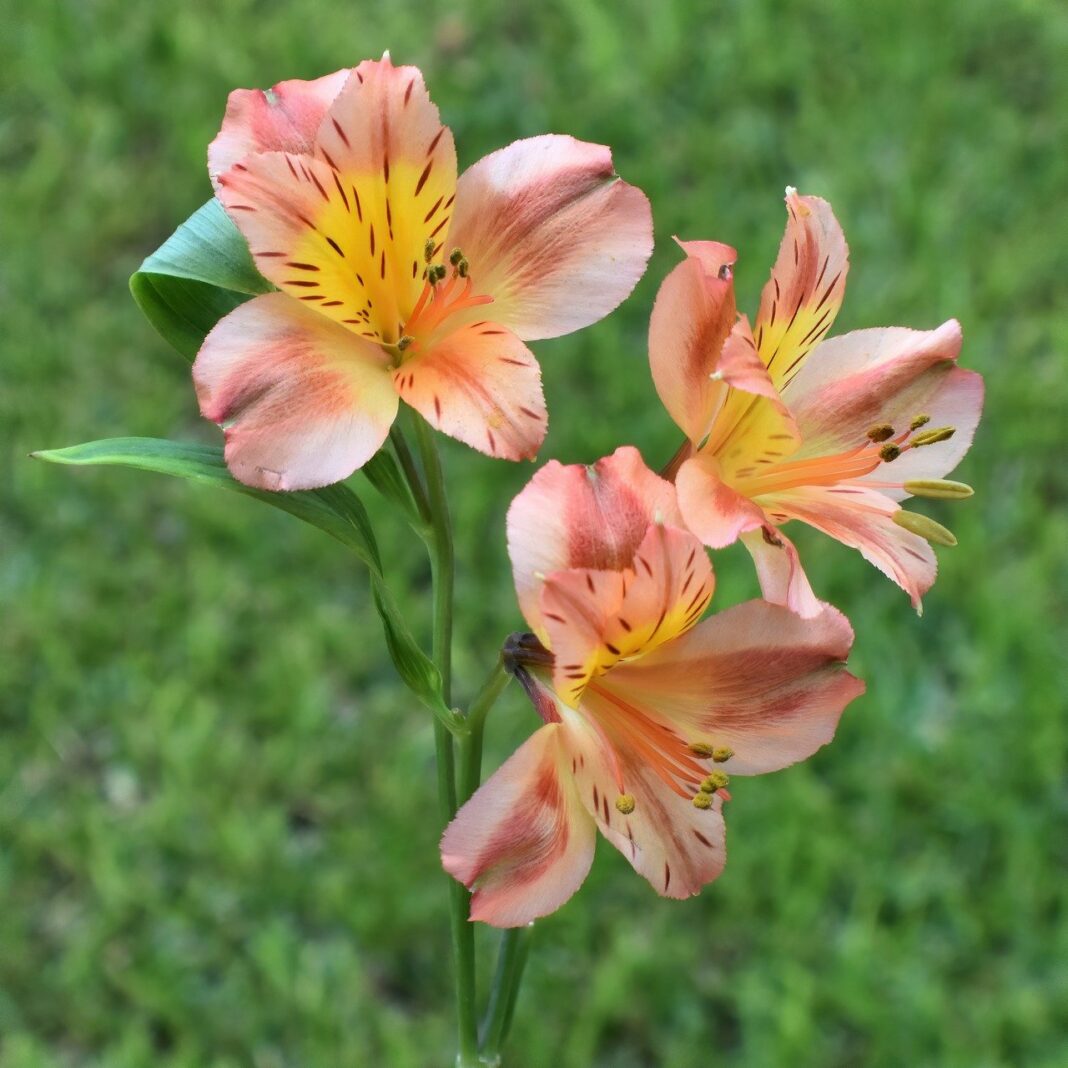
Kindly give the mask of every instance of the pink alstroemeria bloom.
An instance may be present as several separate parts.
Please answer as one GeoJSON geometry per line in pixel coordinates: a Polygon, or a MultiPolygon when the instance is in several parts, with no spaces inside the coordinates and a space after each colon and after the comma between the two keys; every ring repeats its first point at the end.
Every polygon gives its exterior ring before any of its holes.
{"type": "Polygon", "coordinates": [[[194,379],[203,416],[225,426],[227,463],[235,477],[250,485],[279,490],[319,487],[347,477],[380,449],[403,399],[435,427],[489,455],[511,459],[534,457],[547,431],[539,365],[523,341],[564,335],[601,319],[626,297],[643,273],[652,245],[650,208],[644,193],[616,178],[608,148],[557,135],[532,137],[488,155],[458,177],[453,136],[442,124],[417,67],[394,67],[387,56],[311,82],[285,81],[267,93],[238,89],[230,97],[221,131],[209,149],[209,169],[219,200],[247,240],[259,269],[280,291],[256,297],[227,315],[207,336],[195,362],[194,379]]]}
{"type": "Polygon", "coordinates": [[[726,547],[740,536],[753,556],[765,597],[807,616],[821,612],[790,541],[776,528],[796,518],[855,548],[907,592],[916,608],[936,577],[936,560],[929,541],[954,545],[951,533],[930,519],[901,509],[899,501],[911,495],[950,498],[970,496],[969,486],[943,480],[967,452],[980,414],[984,389],[980,375],[957,367],[962,331],[954,319],[928,332],[902,328],[864,329],[823,341],[842,302],[848,265],[846,241],[827,201],[787,190],[788,224],[770,280],[764,288],[754,327],[736,312],[732,273],[736,251],[717,242],[679,242],[687,257],[662,283],[650,321],[649,357],[657,393],[689,441],[675,461],[679,506],[689,528],[710,548],[726,547]]]}
{"type": "Polygon", "coordinates": [[[723,805],[728,772],[745,775],[773,771],[805,758],[831,739],[844,706],[863,691],[863,684],[842,668],[854,638],[847,619],[830,606],[810,621],[784,607],[754,600],[701,621],[715,584],[703,545],[681,525],[673,486],[647,469],[636,450],[627,447],[589,467],[549,462],[514,500],[508,515],[508,541],[520,607],[539,642],[517,670],[544,723],[462,808],[441,839],[445,869],[474,891],[470,917],[499,927],[518,926],[557,909],[576,891],[590,869],[598,829],[664,897],[686,898],[717,877],[725,863],[723,805]]]}

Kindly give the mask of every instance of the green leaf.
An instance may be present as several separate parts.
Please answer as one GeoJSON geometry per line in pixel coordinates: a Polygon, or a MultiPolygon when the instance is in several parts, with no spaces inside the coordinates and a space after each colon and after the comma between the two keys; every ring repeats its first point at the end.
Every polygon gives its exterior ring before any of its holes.
{"type": "Polygon", "coordinates": [[[410,523],[418,525],[422,522],[407,482],[395,458],[384,446],[361,469],[361,473],[382,496],[404,512],[410,523]]]}
{"type": "Polygon", "coordinates": [[[403,681],[433,712],[454,728],[453,715],[442,701],[440,673],[414,639],[384,579],[379,551],[371,523],[362,502],[349,487],[339,484],[309,491],[269,492],[244,485],[230,476],[220,447],[149,438],[117,438],[91,442],[62,449],[34,452],[33,457],[51,462],[72,465],[118,465],[171,475],[194,482],[219,487],[262,501],[287,512],[320,529],[352,549],[370,570],[374,603],[381,618],[390,655],[403,681]]]}
{"type": "Polygon", "coordinates": [[[138,305],[158,332],[189,360],[194,357],[206,333],[227,313],[251,296],[272,291],[273,287],[256,269],[245,240],[217,200],[213,198],[191,215],[158,250],[147,257],[130,281],[131,292],[138,305]]]}

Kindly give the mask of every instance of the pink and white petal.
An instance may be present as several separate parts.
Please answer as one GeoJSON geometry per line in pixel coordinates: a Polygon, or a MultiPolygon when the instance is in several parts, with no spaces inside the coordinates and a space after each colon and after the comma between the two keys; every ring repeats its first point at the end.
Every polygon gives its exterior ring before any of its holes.
{"type": "Polygon", "coordinates": [[[652,522],[629,567],[621,571],[573,569],[550,573],[542,586],[540,608],[555,659],[554,688],[564,701],[575,707],[587,683],[623,660],[643,655],[692,628],[708,606],[715,588],[711,565],[701,543],[686,530],[652,522]]]}
{"type": "Polygon", "coordinates": [[[269,490],[311,489],[338,482],[363,465],[382,446],[396,415],[398,401],[382,350],[370,345],[280,293],[270,293],[240,305],[217,324],[206,337],[193,366],[193,379],[203,416],[225,427],[225,458],[232,475],[245,484],[269,490]]]}
{"type": "Polygon", "coordinates": [[[554,460],[542,467],[512,502],[507,517],[508,546],[520,608],[531,629],[545,642],[547,635],[539,601],[544,577],[553,572],[574,568],[619,571],[629,566],[651,523],[659,515],[666,524],[683,526],[673,485],[649,470],[636,448],[625,446],[592,465],[563,465],[554,460]]]}
{"type": "Polygon", "coordinates": [[[804,619],[785,607],[755,599],[710,617],[678,639],[639,659],[620,665],[596,685],[671,728],[682,740],[732,748],[734,755],[721,766],[730,773],[755,774],[777,770],[806,758],[832,739],[840,716],[847,704],[864,691],[864,684],[843,668],[854,638],[846,617],[828,605],[816,618],[804,619]]]}
{"type": "Polygon", "coordinates": [[[679,242],[687,257],[670,272],[661,285],[651,314],[648,343],[651,372],[658,395],[674,421],[691,441],[698,444],[704,439],[730,388],[724,380],[711,378],[721,362],[723,347],[737,319],[733,286],[732,268],[737,256],[735,250],[718,242],[679,242]]]}
{"type": "Polygon", "coordinates": [[[254,152],[281,151],[302,154],[312,154],[317,130],[330,105],[339,94],[352,71],[347,68],[311,81],[295,79],[279,83],[267,91],[256,89],[237,89],[230,93],[220,131],[208,147],[208,170],[214,186],[221,175],[254,152]]]}
{"type": "Polygon", "coordinates": [[[740,538],[753,559],[764,599],[771,603],[783,605],[804,618],[813,618],[823,611],[824,605],[815,595],[803,569],[795,546],[781,531],[769,526],[760,530],[743,533],[740,538]]]}
{"type": "Polygon", "coordinates": [[[832,338],[819,345],[783,394],[798,422],[805,441],[796,458],[837,453],[864,443],[867,430],[877,424],[890,424],[899,433],[907,431],[913,418],[922,413],[931,417],[930,427],[952,425],[958,430],[950,441],[908,452],[890,469],[882,467],[876,477],[883,479],[902,470],[925,470],[923,475],[911,474],[907,477],[939,477],[953,468],[970,445],[982,406],[982,377],[956,367],[962,339],[959,322],[951,319],[935,330],[921,331],[902,328],[867,329],[832,338]],[[940,475],[926,474],[928,463],[941,468],[940,475]]]}
{"type": "Polygon", "coordinates": [[[444,869],[473,891],[470,918],[499,927],[519,927],[556,910],[570,898],[585,879],[593,859],[596,837],[594,824],[580,803],[571,777],[562,771],[567,761],[561,724],[553,723],[542,727],[516,751],[461,809],[445,831],[440,845],[444,869]]]}
{"type": "MultiPolygon", "coordinates": [[[[662,781],[635,750],[607,749],[588,716],[565,709],[563,713],[572,754],[572,768],[577,794],[603,835],[662,896],[677,899],[691,897],[720,875],[726,862],[725,827],[722,813],[723,797],[716,794],[709,809],[699,809],[692,804],[692,791],[685,796],[662,781]],[[633,810],[626,814],[615,806],[622,789],[634,802],[633,810]]],[[[611,708],[596,708],[595,715],[611,714],[611,708]]],[[[602,701],[591,692],[588,701],[598,706],[602,701]]]]}
{"type": "Polygon", "coordinates": [[[514,335],[494,323],[484,322],[463,327],[424,352],[411,357],[392,373],[398,393],[435,428],[488,455],[511,460],[534,459],[547,431],[547,414],[542,391],[540,369],[531,351],[514,335]]]}
{"type": "Polygon", "coordinates": [[[789,219],[769,282],[764,287],[754,328],[757,347],[777,388],[781,390],[802,365],[807,355],[828,332],[842,303],[848,267],[848,250],[843,233],[828,203],[819,197],[798,195],[796,190],[788,189],[785,197],[789,219]]]}
{"type": "Polygon", "coordinates": [[[676,478],[679,507],[688,528],[706,545],[712,548],[723,548],[731,544],[745,532],[760,529],[768,520],[762,508],[730,487],[721,477],[720,464],[716,457],[706,452],[701,452],[682,463],[676,478]]]}
{"type": "Polygon", "coordinates": [[[828,534],[843,544],[859,550],[864,557],[908,593],[913,606],[918,612],[922,610],[921,599],[933,584],[937,571],[937,560],[929,543],[922,537],[897,525],[892,519],[900,506],[880,491],[855,482],[831,486],[805,487],[762,498],[762,502],[769,511],[800,520],[828,534]]]}
{"type": "Polygon", "coordinates": [[[463,249],[478,291],[494,296],[494,316],[526,341],[554,337],[576,331],[604,317],[625,299],[643,274],[653,243],[650,205],[643,192],[616,177],[609,148],[561,135],[545,135],[518,141],[481,159],[460,176],[449,244],[463,249]]]}

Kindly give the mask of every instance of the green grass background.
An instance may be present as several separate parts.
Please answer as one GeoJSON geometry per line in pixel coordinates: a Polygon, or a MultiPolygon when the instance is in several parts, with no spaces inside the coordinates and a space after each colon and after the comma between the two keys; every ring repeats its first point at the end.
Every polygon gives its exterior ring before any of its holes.
{"type": "MultiPolygon", "coordinates": [[[[852,552],[798,532],[815,587],[849,613],[857,630],[855,665],[870,689],[845,715],[836,743],[799,768],[738,784],[729,811],[729,863],[724,877],[688,903],[663,902],[606,846],[578,897],[539,927],[507,1062],[515,1066],[1062,1066],[1068,1064],[1066,705],[1068,136],[1068,8],[1052,0],[767,2],[526,0],[439,3],[80,0],[29,5],[0,0],[2,226],[0,436],[0,1064],[5,1068],[328,1068],[447,1065],[453,1036],[429,719],[391,678],[359,564],[320,533],[252,502],[125,470],[63,470],[27,460],[29,450],[130,433],[216,441],[197,413],[187,367],[137,314],[126,277],[209,192],[203,160],[230,88],[317,75],[383,52],[422,66],[466,164],[516,137],[554,130],[613,145],[618,170],[651,196],[658,246],[648,275],[616,316],[579,335],[538,345],[552,418],[544,457],[589,461],[630,441],[656,466],[673,452],[676,433],[654,399],[645,358],[646,319],[659,281],[677,258],[670,236],[721,238],[739,247],[739,303],[752,313],[782,230],[784,185],[830,198],[850,239],[853,269],[838,328],[963,320],[966,363],[987,375],[986,421],[958,476],[978,487],[972,502],[927,509],[960,535],[918,620],[901,594],[852,552]]],[[[503,635],[520,623],[506,569],[502,515],[533,468],[493,462],[450,444],[445,450],[459,532],[459,696],[470,695],[503,635]]],[[[383,503],[359,477],[352,481],[372,509],[402,601],[426,628],[427,566],[383,503]]],[[[491,719],[488,763],[496,764],[536,721],[513,690],[491,719]]],[[[746,557],[718,553],[720,607],[755,593],[746,557]]],[[[479,936],[484,975],[495,939],[479,936]]]]}

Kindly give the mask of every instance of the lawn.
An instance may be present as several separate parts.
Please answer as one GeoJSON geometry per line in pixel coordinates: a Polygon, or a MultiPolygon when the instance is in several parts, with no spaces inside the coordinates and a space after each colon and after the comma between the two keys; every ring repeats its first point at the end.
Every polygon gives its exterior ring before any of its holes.
{"type": "MultiPolygon", "coordinates": [[[[430,1068],[448,1063],[453,1033],[430,719],[391,676],[360,562],[320,533],[258,503],[126,470],[64,470],[28,460],[29,451],[128,433],[212,442],[218,432],[198,417],[187,364],[154,333],[128,296],[127,276],[210,193],[203,158],[231,88],[317,75],[382,53],[421,65],[465,164],[518,137],[553,130],[612,145],[618,170],[651,196],[658,244],[647,276],[617,314],[583,333],[538,345],[552,422],[543,457],[589,461],[628,441],[658,467],[678,442],[650,386],[644,335],[657,284],[678,258],[671,234],[735,244],[740,306],[753,312],[784,223],[784,185],[830,198],[849,238],[853,272],[836,332],[873,324],[930,327],[953,315],[965,325],[964,362],[987,376],[986,420],[958,476],[978,489],[970,502],[926,509],[957,532],[923,616],[853,552],[798,531],[815,588],[850,615],[857,632],[854,660],[870,691],[847,712],[834,745],[790,771],[734,784],[726,875],[688,903],[663,901],[603,842],[591,877],[573,902],[539,925],[507,1062],[520,1068],[688,1068],[696,1064],[974,1068],[1063,1066],[1068,1056],[1068,702],[1064,693],[1068,573],[1068,251],[1064,208],[1068,187],[1068,9],[1052,0],[722,1],[333,2],[2,2],[0,257],[0,1065],[4,1068],[430,1068]]],[[[470,697],[505,634],[521,625],[506,567],[502,516],[533,467],[495,462],[447,443],[460,566],[457,691],[470,697]]],[[[429,573],[422,553],[364,479],[351,480],[372,513],[398,595],[426,635],[429,573]]],[[[488,765],[496,765],[537,721],[514,686],[489,722],[488,765]]],[[[720,608],[756,593],[747,556],[717,553],[720,608]]],[[[479,938],[481,972],[489,974],[495,938],[479,938]]]]}

